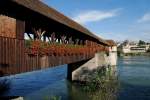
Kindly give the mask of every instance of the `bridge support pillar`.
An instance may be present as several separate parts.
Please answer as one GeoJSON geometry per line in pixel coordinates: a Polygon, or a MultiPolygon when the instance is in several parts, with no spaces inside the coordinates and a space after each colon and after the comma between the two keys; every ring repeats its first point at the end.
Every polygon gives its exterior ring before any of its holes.
{"type": "Polygon", "coordinates": [[[117,52],[113,51],[111,52],[109,52],[109,62],[110,66],[116,66],[117,64],[117,52]]]}
{"type": "Polygon", "coordinates": [[[68,66],[67,71],[67,79],[71,81],[75,79],[73,78],[76,76],[73,76],[73,72],[74,72],[83,65],[87,62],[89,61],[87,60],[83,60],[85,61],[81,61],[73,63],[68,64],[67,68],[68,66]]]}
{"type": "Polygon", "coordinates": [[[105,52],[99,52],[101,53],[97,53],[94,55],[96,56],[91,59],[84,61],[77,62],[69,64],[68,65],[67,79],[71,81],[88,81],[89,78],[88,77],[92,75],[94,72],[95,71],[102,68],[102,67],[107,66],[108,66],[108,58],[105,52]]]}

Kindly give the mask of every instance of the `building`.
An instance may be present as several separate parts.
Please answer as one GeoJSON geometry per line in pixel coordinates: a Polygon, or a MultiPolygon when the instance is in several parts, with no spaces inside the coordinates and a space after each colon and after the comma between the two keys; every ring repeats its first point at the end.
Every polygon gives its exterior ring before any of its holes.
{"type": "Polygon", "coordinates": [[[126,41],[124,42],[118,46],[118,51],[121,53],[127,54],[128,53],[144,53],[148,51],[150,47],[150,45],[147,44],[143,45],[138,45],[138,43],[126,41]]]}

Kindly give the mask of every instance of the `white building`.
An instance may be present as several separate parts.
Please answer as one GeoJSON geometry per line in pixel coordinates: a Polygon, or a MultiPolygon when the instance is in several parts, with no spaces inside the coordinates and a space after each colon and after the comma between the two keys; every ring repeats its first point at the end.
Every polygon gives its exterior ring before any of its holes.
{"type": "Polygon", "coordinates": [[[148,51],[146,50],[148,50],[150,46],[148,45],[140,45],[140,46],[136,43],[131,42],[127,41],[123,43],[118,47],[118,50],[122,53],[144,53],[148,51]]]}

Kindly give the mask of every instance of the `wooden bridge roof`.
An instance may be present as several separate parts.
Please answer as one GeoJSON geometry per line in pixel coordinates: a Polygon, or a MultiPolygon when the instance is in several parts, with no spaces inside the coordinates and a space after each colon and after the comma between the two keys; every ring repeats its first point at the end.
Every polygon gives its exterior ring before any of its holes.
{"type": "Polygon", "coordinates": [[[76,22],[67,17],[54,9],[50,7],[38,0],[11,0],[14,2],[22,6],[27,8],[40,14],[56,21],[69,27],[76,30],[81,32],[87,35],[96,39],[100,42],[104,44],[108,45],[106,41],[99,37],[94,34],[87,29],[82,26],[76,22]]]}

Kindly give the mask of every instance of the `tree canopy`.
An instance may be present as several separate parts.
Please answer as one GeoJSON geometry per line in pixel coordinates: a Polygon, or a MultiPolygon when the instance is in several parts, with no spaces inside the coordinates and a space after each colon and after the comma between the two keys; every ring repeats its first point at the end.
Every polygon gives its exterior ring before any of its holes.
{"type": "Polygon", "coordinates": [[[138,44],[141,45],[147,44],[146,43],[146,42],[141,40],[140,39],[138,44]]]}

